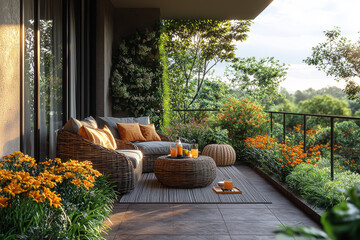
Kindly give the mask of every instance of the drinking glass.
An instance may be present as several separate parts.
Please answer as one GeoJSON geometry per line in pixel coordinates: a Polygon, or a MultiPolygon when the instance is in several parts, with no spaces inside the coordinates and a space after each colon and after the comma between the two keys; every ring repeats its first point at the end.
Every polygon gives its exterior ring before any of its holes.
{"type": "Polygon", "coordinates": [[[170,146],[170,153],[171,157],[177,157],[177,148],[175,143],[171,143],[170,146]]]}
{"type": "Polygon", "coordinates": [[[224,179],[224,183],[223,188],[225,190],[232,190],[233,188],[232,179],[228,178],[230,179],[224,179]]]}
{"type": "Polygon", "coordinates": [[[191,153],[193,158],[199,157],[198,156],[198,144],[192,144],[191,147],[191,153]]]}

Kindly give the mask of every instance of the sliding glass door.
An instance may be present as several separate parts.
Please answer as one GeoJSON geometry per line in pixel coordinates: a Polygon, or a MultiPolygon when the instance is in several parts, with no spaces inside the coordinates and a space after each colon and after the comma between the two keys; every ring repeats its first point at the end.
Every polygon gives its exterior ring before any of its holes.
{"type": "Polygon", "coordinates": [[[89,30],[91,1],[83,0],[22,0],[23,47],[23,75],[22,84],[23,88],[22,117],[22,151],[40,160],[56,157],[56,133],[63,125],[69,116],[76,117],[83,117],[88,116],[91,108],[89,98],[91,85],[90,68],[90,34],[89,30]]]}

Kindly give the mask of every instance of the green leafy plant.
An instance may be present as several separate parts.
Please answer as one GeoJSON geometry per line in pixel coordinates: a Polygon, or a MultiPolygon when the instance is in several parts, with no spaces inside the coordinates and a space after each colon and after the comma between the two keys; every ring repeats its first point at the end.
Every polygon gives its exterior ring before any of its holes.
{"type": "Polygon", "coordinates": [[[291,226],[286,226],[279,230],[275,231],[276,235],[276,239],[293,239],[293,237],[299,237],[307,239],[315,239],[338,240],[355,240],[359,239],[360,233],[360,184],[358,184],[353,187],[347,191],[348,200],[343,202],[324,213],[321,218],[321,222],[324,229],[324,231],[311,227],[291,226]]]}
{"type": "Polygon", "coordinates": [[[346,190],[352,188],[356,183],[360,182],[360,175],[349,171],[340,171],[336,172],[334,181],[331,181],[330,174],[330,168],[326,167],[324,168],[313,165],[301,164],[296,166],[289,176],[286,177],[286,182],[291,190],[298,193],[305,199],[316,206],[327,209],[345,200],[345,195],[341,192],[337,190],[341,188],[346,190]]]}

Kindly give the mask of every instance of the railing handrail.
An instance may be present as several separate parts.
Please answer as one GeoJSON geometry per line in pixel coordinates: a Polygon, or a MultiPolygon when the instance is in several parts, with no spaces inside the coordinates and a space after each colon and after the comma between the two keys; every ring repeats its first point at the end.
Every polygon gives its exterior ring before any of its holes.
{"type": "Polygon", "coordinates": [[[270,111],[266,110],[265,112],[270,113],[293,115],[307,116],[322,117],[337,118],[341,119],[345,119],[360,120],[360,117],[346,116],[338,115],[334,115],[318,114],[300,113],[291,112],[277,111],[270,111]]]}
{"type": "Polygon", "coordinates": [[[219,111],[219,109],[174,109],[171,111],[219,111]]]}

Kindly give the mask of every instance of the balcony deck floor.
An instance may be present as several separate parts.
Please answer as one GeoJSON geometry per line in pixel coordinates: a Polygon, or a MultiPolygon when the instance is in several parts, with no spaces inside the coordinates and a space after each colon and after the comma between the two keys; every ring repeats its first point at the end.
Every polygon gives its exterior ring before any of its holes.
{"type": "Polygon", "coordinates": [[[319,226],[281,194],[277,192],[274,188],[249,167],[244,165],[236,165],[239,169],[254,185],[262,194],[267,195],[273,204],[120,204],[118,203],[114,205],[113,213],[110,217],[111,223],[111,230],[104,237],[109,240],[123,240],[127,239],[136,240],[165,240],[169,239],[174,240],[194,240],[199,240],[203,239],[210,240],[255,240],[276,239],[272,232],[280,225],[303,225],[312,226],[320,228],[319,226]]]}

